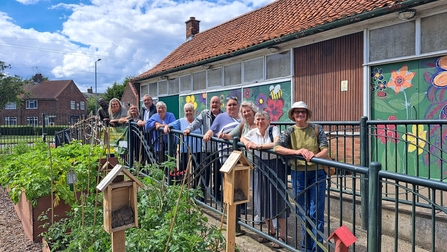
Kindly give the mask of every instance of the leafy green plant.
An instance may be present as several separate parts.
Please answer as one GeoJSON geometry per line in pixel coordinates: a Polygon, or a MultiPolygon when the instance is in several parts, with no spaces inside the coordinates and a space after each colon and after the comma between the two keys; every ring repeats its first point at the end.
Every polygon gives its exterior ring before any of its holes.
{"type": "MultiPolygon", "coordinates": [[[[187,189],[180,185],[166,186],[163,176],[165,172],[159,166],[152,165],[145,168],[150,170],[150,174],[160,176],[161,180],[157,180],[152,177],[145,177],[142,181],[147,187],[138,193],[138,217],[139,227],[126,229],[126,251],[152,251],[157,252],[166,251],[223,251],[225,246],[224,238],[220,230],[215,226],[210,225],[207,218],[193,200],[200,191],[195,189],[187,189]]],[[[110,236],[103,229],[101,200],[95,200],[96,196],[92,195],[83,202],[78,202],[72,206],[72,211],[69,218],[53,224],[43,236],[50,244],[52,251],[111,251],[110,236]],[[94,223],[94,215],[100,223],[94,223]]],[[[163,164],[164,170],[171,166],[172,159],[163,164]]],[[[97,199],[103,199],[100,195],[97,199]]]]}
{"type": "Polygon", "coordinates": [[[57,148],[50,148],[46,143],[40,142],[36,142],[32,147],[28,147],[21,144],[14,148],[12,154],[8,155],[4,155],[0,161],[0,185],[10,189],[9,195],[15,204],[19,201],[21,193],[25,192],[28,200],[35,206],[37,199],[43,196],[49,195],[53,192],[56,206],[61,199],[69,204],[75,200],[74,195],[67,182],[67,174],[71,171],[75,172],[77,177],[76,190],[81,191],[95,188],[96,180],[88,177],[95,178],[97,172],[98,158],[102,155],[103,151],[101,147],[89,145],[83,145],[78,142],[74,142],[57,148]]]}

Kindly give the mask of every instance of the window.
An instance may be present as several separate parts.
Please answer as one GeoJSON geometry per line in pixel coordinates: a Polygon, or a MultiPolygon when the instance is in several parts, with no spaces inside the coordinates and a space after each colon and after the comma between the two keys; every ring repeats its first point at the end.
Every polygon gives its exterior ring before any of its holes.
{"type": "Polygon", "coordinates": [[[270,55],[269,54],[266,58],[266,79],[270,79],[289,76],[290,74],[290,51],[287,51],[282,53],[270,55]]]}
{"type": "Polygon", "coordinates": [[[193,89],[194,91],[201,90],[205,90],[206,88],[206,71],[200,71],[202,72],[194,73],[193,76],[193,89]]]}
{"type": "Polygon", "coordinates": [[[169,94],[178,94],[179,92],[179,79],[177,78],[169,80],[168,79],[168,83],[169,89],[168,87],[169,94]]]}
{"type": "Polygon", "coordinates": [[[188,75],[180,77],[180,91],[192,91],[192,77],[191,75],[188,75]]]}
{"type": "Polygon", "coordinates": [[[17,126],[17,117],[5,117],[5,125],[12,126],[17,126]]]}
{"type": "Polygon", "coordinates": [[[29,126],[38,126],[38,118],[36,117],[27,117],[26,120],[27,122],[25,123],[29,126]]]}
{"type": "Polygon", "coordinates": [[[253,82],[260,81],[258,80],[263,80],[263,76],[264,62],[263,58],[259,58],[257,59],[256,59],[244,62],[244,83],[253,82]]]}
{"type": "Polygon", "coordinates": [[[241,84],[241,64],[240,62],[238,63],[227,66],[224,67],[224,86],[228,86],[241,84]]]}
{"type": "Polygon", "coordinates": [[[37,109],[38,107],[38,101],[36,100],[27,100],[26,103],[26,109],[37,109]]]}
{"type": "Polygon", "coordinates": [[[75,101],[71,101],[71,109],[74,110],[76,109],[76,102],[75,101]]]}
{"type": "Polygon", "coordinates": [[[149,94],[149,85],[141,85],[140,87],[140,91],[141,97],[146,94],[149,94]]]}
{"type": "Polygon", "coordinates": [[[56,116],[48,116],[46,119],[46,121],[47,125],[52,126],[56,125],[55,124],[55,122],[56,116]]]}
{"type": "Polygon", "coordinates": [[[424,18],[421,18],[421,52],[424,53],[437,52],[435,51],[447,50],[447,45],[446,41],[447,37],[447,32],[440,32],[440,27],[445,27],[445,23],[444,23],[447,18],[447,12],[424,18]]]}
{"type": "MultiPolygon", "coordinates": [[[[148,85],[148,90],[147,94],[149,94],[152,98],[157,97],[158,93],[157,95],[157,83],[152,83],[148,85]]],[[[144,96],[144,93],[143,94],[144,96]]]]}
{"type": "Polygon", "coordinates": [[[416,32],[415,20],[406,22],[370,31],[369,37],[370,39],[370,47],[369,51],[370,57],[370,61],[375,61],[395,58],[399,57],[410,56],[415,54],[415,30],[416,32]]]}
{"type": "Polygon", "coordinates": [[[223,78],[222,68],[219,68],[215,69],[211,69],[207,71],[208,76],[207,81],[208,79],[208,87],[221,87],[222,85],[222,76],[223,78]]]}
{"type": "Polygon", "coordinates": [[[168,93],[168,84],[166,80],[158,82],[158,94],[161,95],[167,95],[168,93]]]}
{"type": "Polygon", "coordinates": [[[85,103],[86,102],[82,101],[80,103],[80,110],[85,110],[85,103]]]}
{"type": "Polygon", "coordinates": [[[11,110],[16,109],[16,103],[14,102],[10,102],[6,104],[5,107],[6,110],[11,110]]]}

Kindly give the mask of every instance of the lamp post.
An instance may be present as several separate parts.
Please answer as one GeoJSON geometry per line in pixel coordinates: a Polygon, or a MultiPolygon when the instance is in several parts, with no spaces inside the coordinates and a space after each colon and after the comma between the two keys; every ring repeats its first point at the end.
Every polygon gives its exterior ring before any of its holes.
{"type": "Polygon", "coordinates": [[[101,61],[101,59],[97,59],[95,62],[95,99],[96,97],[95,106],[95,115],[97,115],[97,110],[98,110],[97,106],[98,102],[98,98],[97,85],[97,62],[101,61]]]}

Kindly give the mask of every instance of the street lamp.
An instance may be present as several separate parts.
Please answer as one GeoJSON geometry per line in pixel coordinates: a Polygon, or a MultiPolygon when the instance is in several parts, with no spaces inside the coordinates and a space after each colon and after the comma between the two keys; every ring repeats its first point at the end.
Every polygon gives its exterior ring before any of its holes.
{"type": "Polygon", "coordinates": [[[97,59],[95,62],[95,98],[96,96],[95,105],[95,115],[97,115],[97,110],[98,110],[97,106],[98,100],[97,83],[97,62],[101,61],[101,59],[97,59]]]}

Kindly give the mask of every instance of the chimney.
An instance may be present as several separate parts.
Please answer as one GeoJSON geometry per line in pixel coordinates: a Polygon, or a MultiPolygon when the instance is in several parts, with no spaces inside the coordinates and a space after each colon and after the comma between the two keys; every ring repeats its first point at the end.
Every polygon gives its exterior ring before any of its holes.
{"type": "Polygon", "coordinates": [[[87,93],[92,94],[93,92],[93,91],[92,87],[91,87],[87,89],[87,93]]]}
{"type": "Polygon", "coordinates": [[[188,40],[193,38],[195,34],[199,33],[199,25],[200,21],[196,20],[195,17],[190,17],[190,19],[184,23],[186,23],[186,39],[188,40]]]}
{"type": "Polygon", "coordinates": [[[41,82],[43,78],[42,76],[43,75],[39,73],[37,74],[33,77],[33,80],[35,84],[36,84],[41,82]]]}

